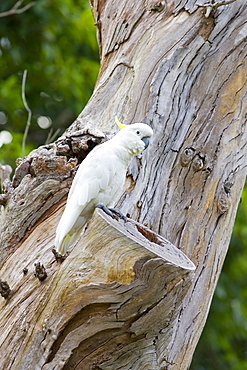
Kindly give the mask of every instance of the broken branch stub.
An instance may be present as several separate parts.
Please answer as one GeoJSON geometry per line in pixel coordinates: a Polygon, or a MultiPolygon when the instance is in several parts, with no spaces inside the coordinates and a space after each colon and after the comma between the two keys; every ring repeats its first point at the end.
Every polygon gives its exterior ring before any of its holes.
{"type": "MultiPolygon", "coordinates": [[[[96,209],[94,216],[94,220],[93,229],[90,233],[95,231],[100,230],[100,234],[104,236],[105,240],[109,239],[108,242],[114,244],[112,249],[121,248],[121,245],[124,245],[124,253],[128,255],[130,251],[137,256],[135,257],[148,258],[161,258],[165,264],[171,264],[178,268],[187,272],[195,270],[195,265],[185,254],[166,239],[143,225],[131,219],[126,222],[120,219],[117,220],[108,215],[100,209],[96,209]]],[[[182,276],[185,272],[181,272],[182,276]]],[[[119,249],[119,254],[122,254],[119,249]]]]}

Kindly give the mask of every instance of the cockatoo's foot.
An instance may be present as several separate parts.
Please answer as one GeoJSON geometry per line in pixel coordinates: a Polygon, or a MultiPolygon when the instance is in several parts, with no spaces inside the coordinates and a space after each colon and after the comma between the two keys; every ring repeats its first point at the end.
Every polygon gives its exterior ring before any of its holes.
{"type": "Polygon", "coordinates": [[[117,208],[109,208],[102,204],[99,204],[95,207],[101,209],[107,214],[113,218],[115,219],[119,218],[125,221],[126,222],[128,221],[127,217],[117,208]]]}
{"type": "Polygon", "coordinates": [[[53,255],[54,254],[56,261],[61,263],[66,259],[68,255],[67,253],[64,255],[62,255],[59,253],[57,251],[54,247],[52,250],[53,255]]]}
{"type": "Polygon", "coordinates": [[[108,208],[108,211],[109,209],[111,213],[112,211],[113,217],[115,216],[116,218],[116,216],[126,222],[128,221],[128,218],[117,208],[108,208]]]}

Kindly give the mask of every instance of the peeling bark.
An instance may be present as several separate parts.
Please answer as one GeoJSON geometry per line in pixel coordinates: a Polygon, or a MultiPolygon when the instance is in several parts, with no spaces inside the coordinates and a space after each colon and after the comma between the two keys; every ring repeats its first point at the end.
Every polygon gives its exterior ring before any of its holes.
{"type": "Polygon", "coordinates": [[[247,94],[246,35],[247,3],[238,1],[209,9],[207,3],[189,0],[160,2],[149,0],[115,2],[111,0],[91,0],[101,51],[101,68],[93,96],[79,117],[56,143],[38,149],[19,162],[12,184],[4,188],[4,200],[1,213],[1,281],[9,286],[9,294],[1,299],[0,342],[2,351],[1,367],[7,369],[187,369],[206,320],[212,297],[228,247],[237,207],[246,176],[246,149],[247,137],[246,122],[247,94]],[[154,139],[141,159],[134,159],[128,171],[124,192],[118,202],[122,211],[141,224],[137,228],[134,221],[122,225],[120,221],[110,221],[100,210],[96,212],[87,229],[62,265],[56,262],[52,253],[54,234],[76,168],[93,146],[104,140],[116,130],[113,118],[116,113],[124,123],[142,121],[150,124],[154,130],[154,139]],[[41,282],[35,276],[35,264],[45,268],[48,277],[41,282]],[[130,238],[127,224],[132,224],[137,241],[130,238]],[[181,266],[181,260],[187,261],[188,266],[181,266]],[[170,249],[173,257],[164,256],[170,249]],[[147,248],[157,244],[155,251],[147,248]],[[193,273],[193,262],[197,269],[193,273]]]}

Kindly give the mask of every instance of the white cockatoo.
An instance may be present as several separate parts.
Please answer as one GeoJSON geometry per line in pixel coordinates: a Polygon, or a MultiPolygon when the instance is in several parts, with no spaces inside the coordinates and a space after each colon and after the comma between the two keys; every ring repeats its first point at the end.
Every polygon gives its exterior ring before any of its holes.
{"type": "Polygon", "coordinates": [[[112,207],[120,195],[125,181],[127,168],[133,156],[141,154],[148,145],[153,132],[150,126],[144,123],[136,123],[128,125],[121,124],[116,117],[115,119],[117,124],[121,130],[110,140],[99,145],[90,152],[80,165],[73,181],[69,192],[66,206],[56,230],[55,247],[58,253],[63,256],[71,245],[76,241],[84,227],[91,217],[96,207],[100,205],[107,207],[112,207]]]}

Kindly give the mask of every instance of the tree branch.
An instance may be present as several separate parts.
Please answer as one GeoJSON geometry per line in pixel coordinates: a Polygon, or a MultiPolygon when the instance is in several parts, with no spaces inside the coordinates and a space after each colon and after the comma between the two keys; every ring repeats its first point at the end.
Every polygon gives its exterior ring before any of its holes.
{"type": "Polygon", "coordinates": [[[26,141],[29,129],[31,122],[32,112],[27,103],[25,93],[25,86],[26,82],[27,70],[24,70],[22,82],[22,98],[24,106],[28,113],[28,117],[24,133],[22,144],[22,151],[24,157],[25,155],[25,151],[26,141]]]}
{"type": "Polygon", "coordinates": [[[58,135],[60,131],[60,129],[57,129],[53,134],[53,130],[52,127],[48,134],[47,138],[45,142],[45,144],[49,144],[55,140],[55,139],[58,135]]]}
{"type": "Polygon", "coordinates": [[[24,0],[19,0],[21,1],[17,1],[15,5],[8,11],[0,13],[0,18],[9,16],[15,14],[19,14],[24,12],[34,5],[35,3],[36,2],[32,2],[28,4],[22,8],[18,9],[20,7],[24,0]]]}

